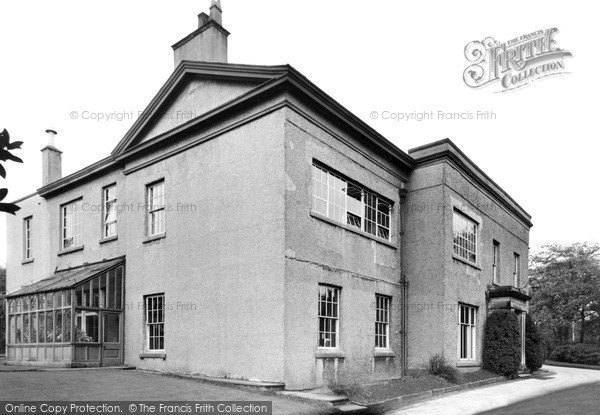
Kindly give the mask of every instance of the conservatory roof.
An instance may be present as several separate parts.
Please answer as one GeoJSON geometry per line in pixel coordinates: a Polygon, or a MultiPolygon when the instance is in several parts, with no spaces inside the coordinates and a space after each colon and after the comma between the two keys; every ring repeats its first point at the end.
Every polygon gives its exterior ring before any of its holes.
{"type": "Polygon", "coordinates": [[[53,274],[34,283],[22,287],[13,293],[7,294],[7,298],[38,293],[60,290],[73,287],[84,281],[125,263],[125,256],[93,263],[87,263],[83,265],[62,270],[58,270],[53,274]]]}

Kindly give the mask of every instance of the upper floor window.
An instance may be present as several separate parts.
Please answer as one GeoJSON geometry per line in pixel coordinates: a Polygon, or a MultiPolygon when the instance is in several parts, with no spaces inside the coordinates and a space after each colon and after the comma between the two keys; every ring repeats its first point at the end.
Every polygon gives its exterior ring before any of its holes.
{"type": "Polygon", "coordinates": [[[117,234],[117,225],[116,202],[116,185],[114,184],[103,188],[103,233],[102,237],[106,238],[118,235],[117,234]]]}
{"type": "Polygon", "coordinates": [[[514,253],[514,263],[513,280],[514,278],[513,285],[514,287],[518,287],[520,283],[520,255],[516,253],[514,253]]]}
{"type": "Polygon", "coordinates": [[[24,219],[23,226],[23,251],[24,249],[23,256],[24,260],[29,260],[33,258],[32,250],[31,246],[32,238],[32,216],[24,219]]]}
{"type": "Polygon", "coordinates": [[[338,347],[339,329],[339,311],[340,289],[336,287],[323,285],[319,285],[318,315],[319,327],[318,347],[325,348],[334,348],[338,347]]]}
{"type": "Polygon", "coordinates": [[[77,201],[72,202],[61,207],[61,249],[66,249],[83,245],[82,211],[82,198],[77,201]]]}
{"type": "Polygon", "coordinates": [[[148,213],[147,224],[148,228],[147,231],[149,236],[157,235],[165,232],[165,209],[164,186],[164,181],[161,181],[147,186],[147,205],[148,213]]]}
{"type": "Polygon", "coordinates": [[[350,182],[338,175],[319,166],[313,165],[312,174],[312,210],[325,216],[335,221],[355,227],[363,231],[390,241],[390,218],[391,204],[379,196],[366,190],[358,185],[350,182]]]}
{"type": "Polygon", "coordinates": [[[500,247],[500,243],[494,239],[493,244],[493,256],[492,271],[493,283],[496,284],[499,282],[499,269],[500,247]]]}
{"type": "Polygon", "coordinates": [[[470,219],[454,210],[453,217],[454,251],[454,254],[471,262],[476,263],[477,261],[477,231],[478,225],[470,219]]]}
{"type": "Polygon", "coordinates": [[[380,295],[376,295],[376,305],[375,328],[375,348],[389,348],[389,336],[390,314],[390,297],[380,295]]]}

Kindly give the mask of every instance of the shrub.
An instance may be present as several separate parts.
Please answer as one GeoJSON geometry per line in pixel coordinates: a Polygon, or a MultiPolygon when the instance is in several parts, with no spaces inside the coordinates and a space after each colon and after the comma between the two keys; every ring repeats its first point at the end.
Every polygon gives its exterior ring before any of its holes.
{"type": "Polygon", "coordinates": [[[526,363],[526,367],[532,372],[540,369],[545,359],[545,345],[531,316],[527,313],[526,318],[526,343],[525,347],[526,363]]]}
{"type": "Polygon", "coordinates": [[[587,344],[569,344],[556,347],[550,355],[549,359],[561,362],[581,364],[594,365],[600,365],[600,347],[598,346],[587,344]]]}
{"type": "Polygon", "coordinates": [[[428,364],[427,369],[430,374],[440,377],[444,379],[453,383],[457,383],[458,379],[458,371],[455,367],[451,366],[445,357],[441,354],[436,354],[430,358],[428,364]]]}
{"type": "Polygon", "coordinates": [[[501,375],[513,378],[517,377],[520,366],[521,356],[520,331],[517,317],[514,312],[507,310],[495,310],[488,316],[485,327],[483,351],[483,360],[484,368],[501,375]]]}
{"type": "Polygon", "coordinates": [[[359,402],[366,401],[372,396],[365,386],[366,380],[366,375],[357,371],[353,371],[343,368],[338,371],[336,376],[335,372],[331,371],[327,372],[327,381],[328,387],[334,394],[348,396],[352,401],[359,402]]]}

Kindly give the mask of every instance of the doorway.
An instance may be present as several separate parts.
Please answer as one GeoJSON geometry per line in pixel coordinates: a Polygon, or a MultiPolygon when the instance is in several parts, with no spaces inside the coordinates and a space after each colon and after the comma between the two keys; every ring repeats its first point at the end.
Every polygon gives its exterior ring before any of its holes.
{"type": "Polygon", "coordinates": [[[122,318],[122,313],[118,312],[114,312],[102,311],[102,332],[103,334],[101,350],[101,366],[118,366],[123,364],[123,344],[122,339],[123,335],[122,318]]]}

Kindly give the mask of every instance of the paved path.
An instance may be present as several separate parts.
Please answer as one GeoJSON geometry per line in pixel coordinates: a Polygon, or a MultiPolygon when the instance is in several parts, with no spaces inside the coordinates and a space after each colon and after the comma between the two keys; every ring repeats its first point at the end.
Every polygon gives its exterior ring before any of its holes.
{"type": "MultiPolygon", "coordinates": [[[[394,415],[407,414],[449,415],[454,414],[475,414],[493,409],[507,406],[515,403],[577,386],[594,383],[600,385],[600,374],[599,370],[579,369],[563,367],[544,366],[542,372],[530,378],[456,393],[412,405],[389,413],[394,415]]],[[[600,386],[597,387],[600,394],[600,386]]]]}
{"type": "Polygon", "coordinates": [[[256,392],[208,384],[189,379],[184,379],[141,371],[131,370],[126,371],[120,370],[80,370],[36,372],[27,371],[13,372],[0,371],[0,401],[25,401],[30,400],[45,401],[67,401],[86,400],[109,401],[204,401],[212,400],[247,401],[273,401],[273,413],[282,414],[322,414],[330,411],[329,409],[302,402],[261,394],[256,392]]]}

